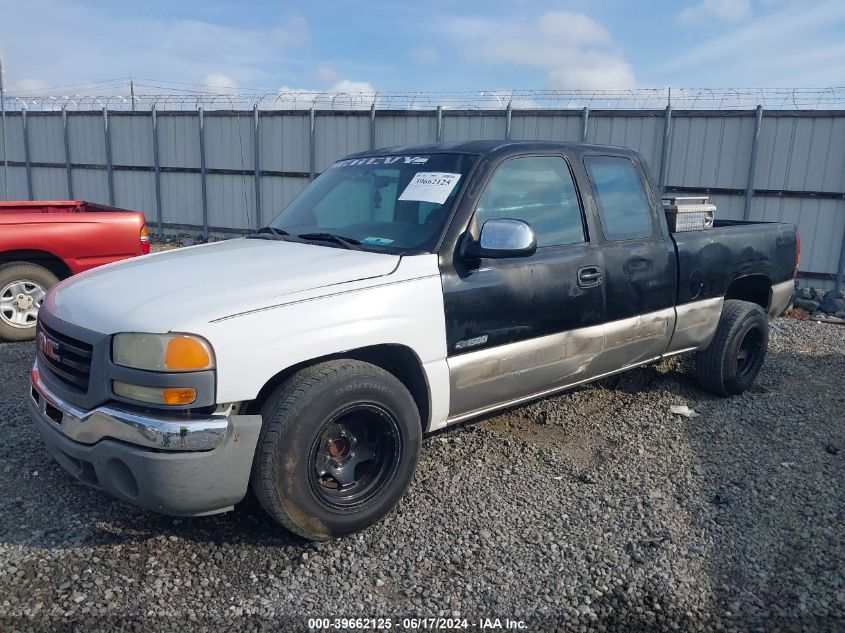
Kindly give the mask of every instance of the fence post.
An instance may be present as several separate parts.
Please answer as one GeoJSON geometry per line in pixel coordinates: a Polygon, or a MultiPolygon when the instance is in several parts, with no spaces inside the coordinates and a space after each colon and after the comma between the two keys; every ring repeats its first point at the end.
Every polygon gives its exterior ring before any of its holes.
{"type": "Polygon", "coordinates": [[[586,143],[587,141],[588,122],[589,116],[589,107],[583,107],[581,117],[581,130],[580,143],[586,143]]]}
{"type": "Polygon", "coordinates": [[[163,223],[162,214],[161,193],[160,170],[159,145],[159,139],[156,107],[154,103],[151,106],[151,119],[153,139],[154,177],[157,218],[158,232],[159,237],[163,236],[163,223]]]}
{"type": "Polygon", "coordinates": [[[112,156],[112,151],[110,129],[108,117],[108,111],[105,106],[103,109],[104,133],[104,138],[107,167],[107,176],[109,203],[113,207],[115,203],[112,156]]]}
{"type": "Polygon", "coordinates": [[[309,113],[309,122],[310,126],[309,139],[309,180],[314,181],[316,169],[315,150],[316,146],[315,131],[315,110],[312,104],[309,113]]]}
{"type": "Polygon", "coordinates": [[[204,112],[201,106],[198,111],[200,163],[201,167],[201,192],[202,210],[203,232],[203,237],[207,242],[208,236],[208,216],[207,193],[206,165],[205,148],[204,117],[204,112]]]}
{"type": "Polygon", "coordinates": [[[750,217],[751,213],[754,189],[754,182],[756,174],[756,167],[758,154],[759,140],[761,129],[763,113],[762,105],[757,105],[755,113],[755,120],[750,161],[749,166],[747,183],[745,193],[745,200],[743,214],[743,220],[747,221],[750,217]]]}
{"type": "Polygon", "coordinates": [[[370,148],[370,150],[375,150],[376,142],[375,138],[376,134],[375,124],[376,115],[376,111],[375,100],[371,105],[370,109],[369,122],[370,148]]]}
{"type": "Polygon", "coordinates": [[[28,197],[29,201],[34,199],[33,192],[32,174],[29,139],[27,115],[27,109],[23,108],[21,112],[22,117],[23,139],[25,159],[26,177],[28,197]]]}
{"type": "Polygon", "coordinates": [[[256,103],[253,108],[254,126],[254,135],[253,139],[254,145],[254,174],[256,225],[256,230],[262,226],[261,196],[260,187],[260,157],[259,134],[259,113],[258,106],[256,103]]]}
{"type": "Polygon", "coordinates": [[[70,149],[68,124],[67,105],[65,104],[62,108],[63,141],[63,145],[65,162],[68,199],[74,199],[72,176],[71,158],[70,149]]]}
{"type": "Polygon", "coordinates": [[[669,163],[669,155],[671,148],[671,129],[672,107],[670,102],[665,108],[663,134],[663,140],[661,153],[659,177],[659,188],[662,195],[665,192],[669,163]]]}
{"type": "Polygon", "coordinates": [[[507,105],[506,112],[506,116],[505,139],[508,140],[511,138],[512,111],[512,103],[510,100],[507,105]]]}
{"type": "Polygon", "coordinates": [[[442,105],[438,105],[436,113],[436,142],[442,142],[442,127],[443,113],[443,109],[442,105]]]}
{"type": "Polygon", "coordinates": [[[838,267],[835,280],[835,292],[840,293],[843,291],[843,287],[845,280],[845,228],[843,231],[842,242],[840,248],[838,267]]]}

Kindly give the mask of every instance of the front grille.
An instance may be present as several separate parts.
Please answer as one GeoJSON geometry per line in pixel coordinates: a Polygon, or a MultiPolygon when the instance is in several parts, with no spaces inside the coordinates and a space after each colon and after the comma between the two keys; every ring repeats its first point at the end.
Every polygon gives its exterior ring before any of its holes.
{"type": "Polygon", "coordinates": [[[91,345],[60,333],[46,326],[42,322],[38,339],[38,355],[44,366],[58,379],[70,387],[84,393],[88,391],[93,350],[91,345]]]}

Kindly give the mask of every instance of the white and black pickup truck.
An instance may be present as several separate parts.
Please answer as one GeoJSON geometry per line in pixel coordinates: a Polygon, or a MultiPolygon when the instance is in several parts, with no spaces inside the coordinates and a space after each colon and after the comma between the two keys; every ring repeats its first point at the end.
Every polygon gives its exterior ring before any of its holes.
{"type": "Polygon", "coordinates": [[[782,314],[790,301],[800,246],[793,224],[716,221],[689,231],[674,231],[642,159],[633,151],[620,148],[540,142],[479,141],[384,149],[337,160],[267,226],[249,237],[157,254],[96,269],[60,283],[49,292],[39,313],[37,355],[31,374],[30,414],[55,459],[79,481],[147,509],[175,515],[202,515],[230,510],[252,489],[266,511],[282,525],[310,540],[350,534],[379,520],[397,504],[413,477],[425,432],[677,354],[694,351],[701,387],[726,397],[750,388],[766,356],[769,318],[782,314]]]}

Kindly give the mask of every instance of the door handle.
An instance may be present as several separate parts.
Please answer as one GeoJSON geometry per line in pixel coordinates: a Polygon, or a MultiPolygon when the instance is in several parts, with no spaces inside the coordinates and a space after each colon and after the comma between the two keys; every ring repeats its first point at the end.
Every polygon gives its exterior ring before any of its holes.
{"type": "Polygon", "coordinates": [[[596,266],[587,266],[579,269],[577,275],[578,283],[579,287],[590,287],[600,285],[603,281],[603,274],[601,268],[596,266]]]}

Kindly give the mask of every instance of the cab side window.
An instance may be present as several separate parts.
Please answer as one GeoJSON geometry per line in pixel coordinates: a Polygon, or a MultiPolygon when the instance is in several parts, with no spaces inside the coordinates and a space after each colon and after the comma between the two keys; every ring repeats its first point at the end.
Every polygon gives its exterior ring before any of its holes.
{"type": "Polygon", "coordinates": [[[530,225],[535,233],[538,247],[582,243],[586,241],[582,214],[569,166],[563,158],[555,156],[535,156],[509,159],[497,168],[477,205],[476,218],[479,228],[489,219],[505,218],[522,220],[530,225]]]}
{"type": "Polygon", "coordinates": [[[599,211],[603,234],[607,240],[614,241],[645,238],[651,236],[653,227],[651,208],[646,197],[641,179],[632,161],[624,157],[598,156],[587,156],[585,162],[599,211]]]}

